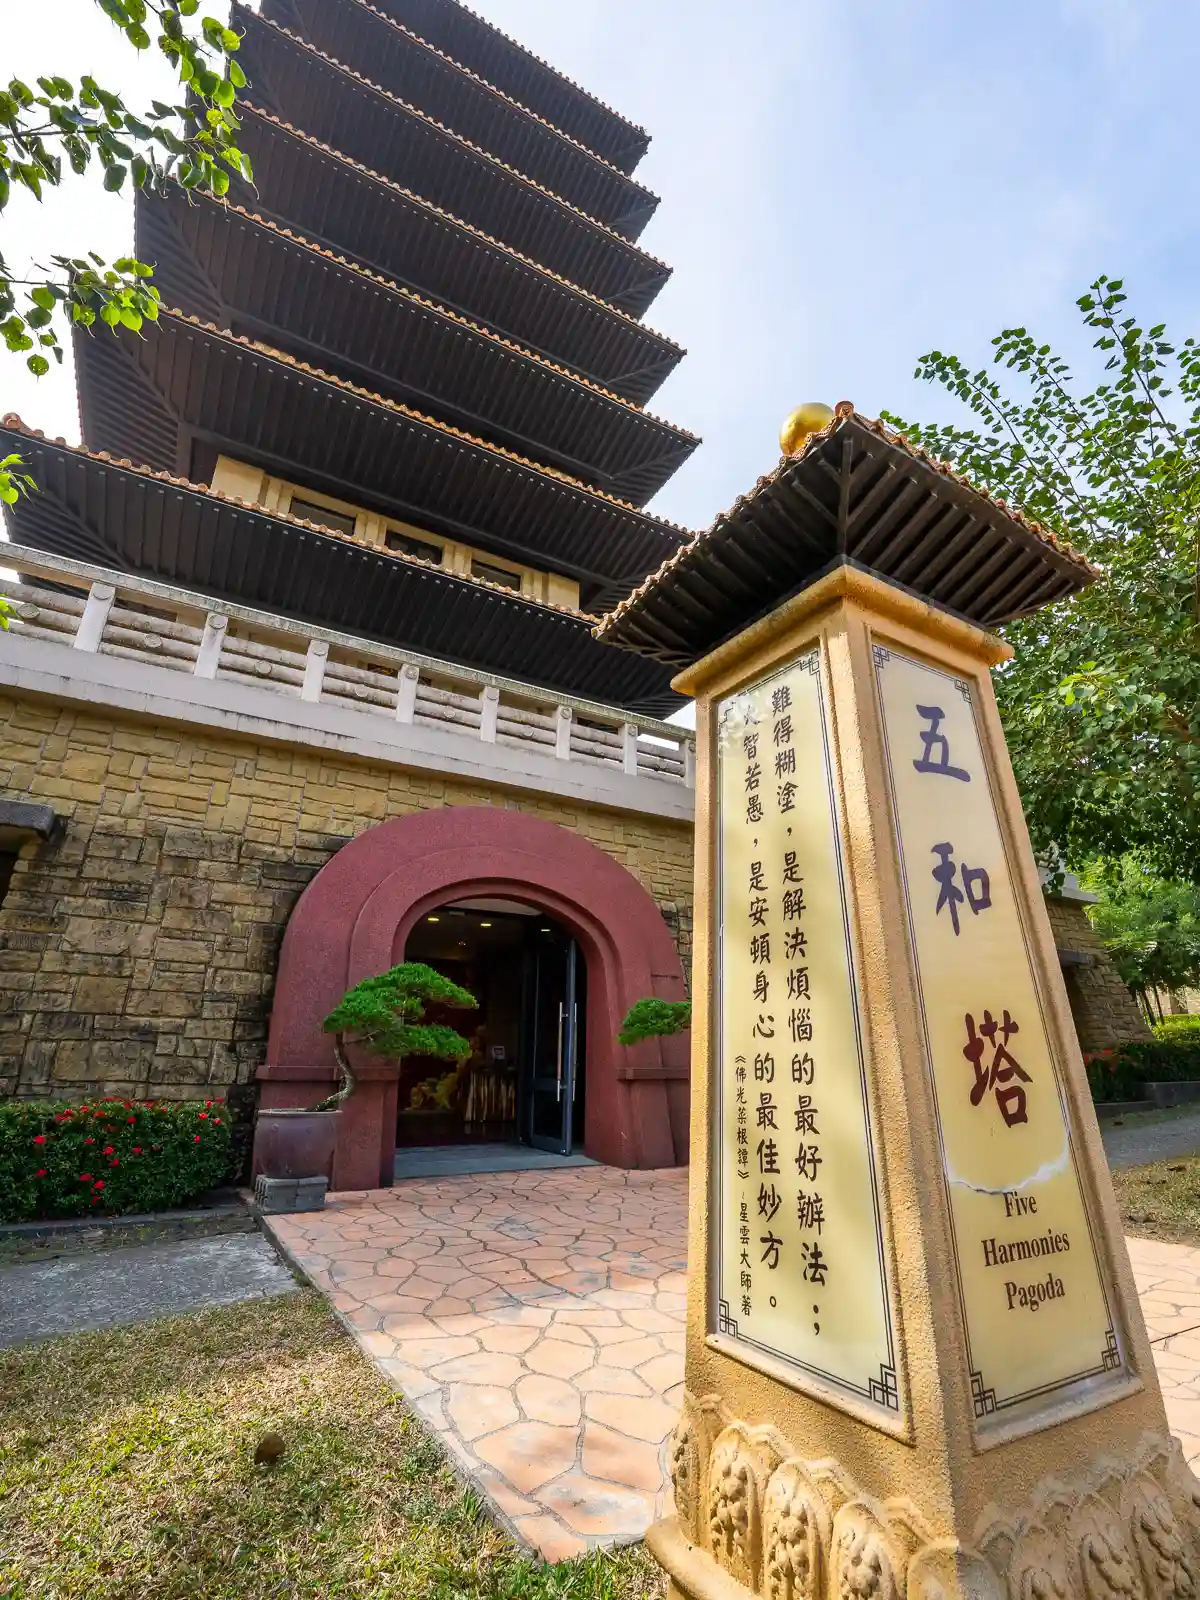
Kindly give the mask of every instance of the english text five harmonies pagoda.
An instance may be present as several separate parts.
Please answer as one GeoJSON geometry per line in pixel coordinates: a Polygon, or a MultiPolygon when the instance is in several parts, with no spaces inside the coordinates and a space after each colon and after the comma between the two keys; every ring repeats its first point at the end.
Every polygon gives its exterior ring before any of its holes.
{"type": "Polygon", "coordinates": [[[641,713],[662,714],[677,705],[666,666],[597,641],[590,628],[689,536],[644,508],[699,442],[646,408],[684,352],[642,321],[670,271],[637,243],[658,201],[633,175],[649,136],[454,0],[264,0],[261,13],[233,4],[249,84],[239,115],[255,178],[224,201],[179,190],[137,198],[135,254],[153,264],[163,312],[141,331],[76,335],[82,451],[28,434],[6,417],[0,449],[20,451],[41,487],[10,515],[16,541],[641,713]]]}

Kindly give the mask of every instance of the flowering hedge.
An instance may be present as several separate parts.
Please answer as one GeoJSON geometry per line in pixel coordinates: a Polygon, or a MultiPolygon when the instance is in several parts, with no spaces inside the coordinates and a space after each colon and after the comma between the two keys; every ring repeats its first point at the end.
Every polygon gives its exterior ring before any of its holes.
{"type": "Polygon", "coordinates": [[[1146,1082],[1172,1082],[1200,1080],[1200,1039],[1193,1034],[1185,1034],[1179,1038],[1132,1041],[1116,1048],[1093,1055],[1084,1061],[1094,1101],[1131,1100],[1142,1098],[1141,1085],[1146,1082]]]}
{"type": "Polygon", "coordinates": [[[0,1222],[86,1215],[157,1211],[191,1201],[229,1177],[231,1162],[231,1122],[223,1102],[138,1102],[121,1099],[106,1099],[82,1103],[6,1101],[0,1104],[0,1222]]]}

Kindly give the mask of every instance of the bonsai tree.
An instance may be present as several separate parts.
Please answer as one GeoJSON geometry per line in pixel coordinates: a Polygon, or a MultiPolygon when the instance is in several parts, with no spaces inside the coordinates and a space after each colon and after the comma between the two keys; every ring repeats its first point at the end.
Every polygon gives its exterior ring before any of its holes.
{"type": "Polygon", "coordinates": [[[344,1080],[340,1089],[312,1109],[325,1110],[339,1106],[355,1089],[355,1077],[344,1048],[349,1040],[376,1056],[397,1059],[418,1054],[460,1063],[470,1055],[470,1042],[449,1026],[424,1021],[427,1004],[466,1010],[476,1008],[478,1002],[469,992],[423,963],[403,963],[378,976],[362,980],[350,990],[322,1024],[323,1031],[334,1034],[334,1053],[344,1080]]]}
{"type": "Polygon", "coordinates": [[[644,997],[632,1006],[623,1021],[617,1036],[618,1042],[623,1045],[632,1045],[648,1038],[674,1034],[685,1030],[690,1026],[692,1007],[691,1001],[670,1001],[644,997]]]}

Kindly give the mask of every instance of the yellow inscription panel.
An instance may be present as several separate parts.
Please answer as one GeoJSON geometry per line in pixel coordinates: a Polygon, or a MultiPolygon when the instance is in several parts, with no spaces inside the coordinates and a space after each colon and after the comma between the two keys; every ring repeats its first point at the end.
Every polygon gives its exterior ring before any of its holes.
{"type": "Polygon", "coordinates": [[[1082,1195],[1058,1073],[1053,1059],[968,685],[948,674],[877,643],[874,661],[884,717],[891,792],[938,1119],[976,1417],[982,1420],[1035,1411],[1079,1387],[1101,1385],[1123,1371],[1124,1361],[1082,1195]]]}
{"type": "Polygon", "coordinates": [[[858,1006],[819,654],[817,650],[718,704],[718,1052],[711,1132],[715,1194],[712,1332],[747,1362],[785,1368],[790,1381],[836,1403],[847,1394],[898,1422],[904,1405],[896,1370],[881,1203],[875,1168],[858,1006]]]}

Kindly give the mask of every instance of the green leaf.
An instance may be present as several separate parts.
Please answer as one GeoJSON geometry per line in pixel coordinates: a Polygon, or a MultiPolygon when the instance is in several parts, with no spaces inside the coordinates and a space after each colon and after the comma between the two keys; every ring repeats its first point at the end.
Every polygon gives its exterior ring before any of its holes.
{"type": "Polygon", "coordinates": [[[55,290],[48,285],[37,285],[31,292],[31,298],[38,307],[47,310],[53,310],[57,300],[55,290]]]}
{"type": "Polygon", "coordinates": [[[27,358],[27,366],[36,378],[43,376],[49,371],[49,363],[44,356],[36,354],[27,358]]]}
{"type": "Polygon", "coordinates": [[[105,168],[104,179],[104,188],[110,192],[117,192],[121,189],[128,174],[128,170],[123,164],[115,162],[105,168]]]}

